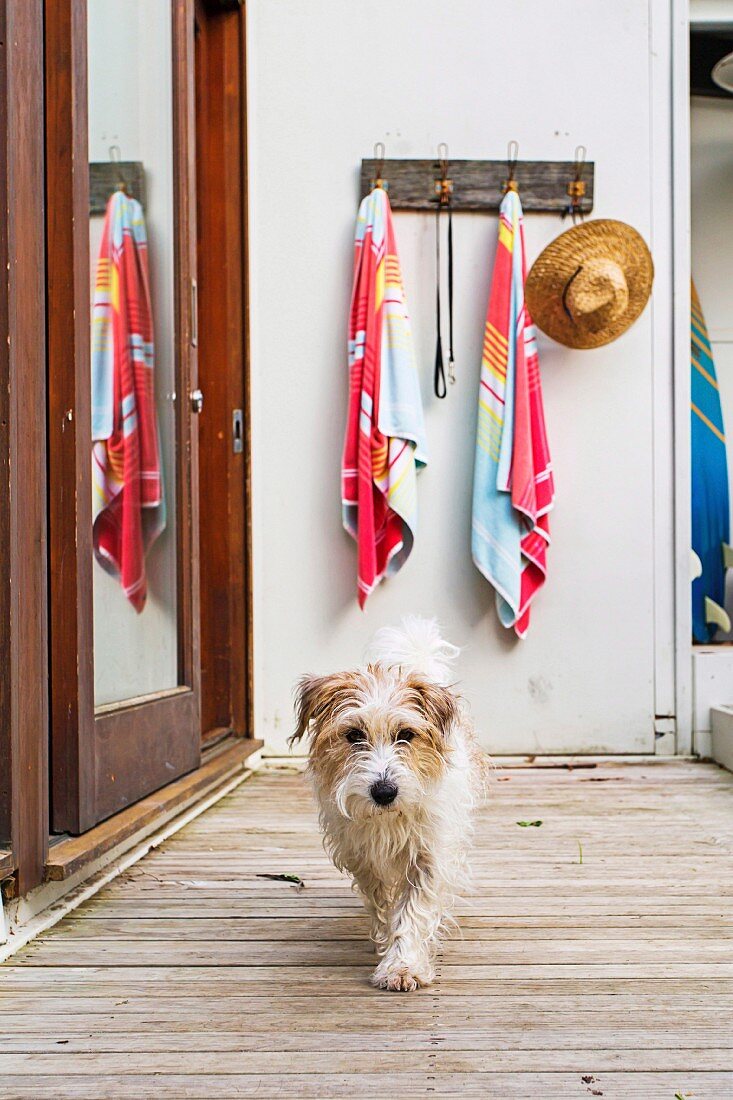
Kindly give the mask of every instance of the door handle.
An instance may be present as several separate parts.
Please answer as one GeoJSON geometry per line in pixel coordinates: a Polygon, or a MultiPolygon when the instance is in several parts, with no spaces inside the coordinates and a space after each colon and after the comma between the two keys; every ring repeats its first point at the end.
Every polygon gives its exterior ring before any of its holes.
{"type": "Polygon", "coordinates": [[[190,339],[191,346],[195,348],[198,346],[198,288],[196,279],[191,279],[190,289],[191,291],[191,315],[190,322],[191,326],[190,339]]]}
{"type": "Polygon", "coordinates": [[[238,454],[243,453],[243,413],[242,409],[234,409],[232,415],[232,429],[233,453],[238,454]]]}
{"type": "Polygon", "coordinates": [[[192,391],[190,395],[191,409],[193,414],[201,414],[204,402],[204,394],[200,388],[197,388],[192,391]]]}

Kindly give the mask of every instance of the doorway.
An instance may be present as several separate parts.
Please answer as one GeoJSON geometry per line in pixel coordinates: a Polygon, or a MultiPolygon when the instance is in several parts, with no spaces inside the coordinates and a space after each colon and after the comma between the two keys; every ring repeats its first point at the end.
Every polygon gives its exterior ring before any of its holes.
{"type": "Polygon", "coordinates": [[[48,322],[49,556],[51,696],[51,832],[78,834],[201,765],[203,747],[248,730],[247,433],[245,367],[243,10],[182,0],[61,0],[46,6],[46,126],[47,194],[48,322]],[[127,395],[117,366],[106,371],[120,342],[130,353],[135,392],[127,395]],[[139,463],[128,477],[127,429],[140,431],[139,463]],[[122,268],[129,241],[139,283],[130,294],[122,268]],[[130,537],[130,514],[140,496],[138,524],[130,537]],[[135,96],[113,95],[123,83],[135,96]],[[147,415],[149,452],[145,458],[144,423],[147,415]],[[120,317],[130,322],[120,338],[120,317]]]}
{"type": "Polygon", "coordinates": [[[247,356],[245,20],[243,7],[229,4],[229,10],[197,0],[195,13],[196,153],[197,206],[198,350],[199,382],[204,402],[199,422],[199,505],[201,604],[201,730],[205,746],[233,733],[244,736],[249,726],[250,675],[249,628],[251,622],[248,537],[249,441],[247,356]]]}

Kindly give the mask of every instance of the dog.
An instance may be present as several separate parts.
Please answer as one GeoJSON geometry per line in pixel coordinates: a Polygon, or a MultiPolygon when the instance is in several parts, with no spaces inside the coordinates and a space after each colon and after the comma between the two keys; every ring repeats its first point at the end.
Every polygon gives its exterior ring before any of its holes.
{"type": "Polygon", "coordinates": [[[442,934],[455,924],[450,914],[457,894],[467,883],[473,812],[484,794],[489,764],[479,747],[464,704],[451,688],[451,664],[460,651],[441,637],[436,621],[410,617],[398,628],[381,628],[373,639],[362,668],[320,676],[304,675],[296,690],[297,726],[290,745],[310,734],[308,771],[315,792],[326,850],[337,868],[351,874],[371,918],[371,937],[381,958],[371,979],[376,987],[392,991],[412,991],[433,981],[435,956],[442,934]]]}

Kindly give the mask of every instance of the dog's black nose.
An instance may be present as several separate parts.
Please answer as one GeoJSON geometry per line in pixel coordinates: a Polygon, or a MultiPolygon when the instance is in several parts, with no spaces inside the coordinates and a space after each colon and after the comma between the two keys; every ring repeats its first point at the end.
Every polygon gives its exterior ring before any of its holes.
{"type": "Polygon", "coordinates": [[[386,780],[379,780],[371,786],[370,791],[371,796],[375,803],[381,806],[386,806],[391,804],[395,799],[398,793],[398,787],[393,783],[386,780]]]}

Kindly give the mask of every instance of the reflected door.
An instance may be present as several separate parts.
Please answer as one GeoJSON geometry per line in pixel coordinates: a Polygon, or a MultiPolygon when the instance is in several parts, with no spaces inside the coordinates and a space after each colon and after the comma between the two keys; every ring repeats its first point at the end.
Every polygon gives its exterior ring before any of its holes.
{"type": "Polygon", "coordinates": [[[59,0],[46,7],[49,318],[49,398],[52,717],[52,829],[76,834],[199,765],[200,721],[198,629],[196,322],[192,3],[187,0],[59,0]]]}

